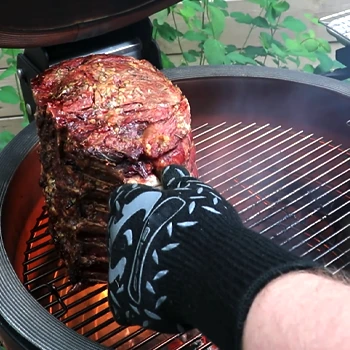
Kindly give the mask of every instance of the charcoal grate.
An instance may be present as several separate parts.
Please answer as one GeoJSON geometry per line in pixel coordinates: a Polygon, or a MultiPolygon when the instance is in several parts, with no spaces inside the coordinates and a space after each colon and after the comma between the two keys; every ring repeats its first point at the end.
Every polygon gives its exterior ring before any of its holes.
{"type": "MultiPolygon", "coordinates": [[[[298,255],[308,257],[316,261],[320,261],[335,274],[350,266],[350,210],[349,149],[342,149],[340,145],[313,135],[276,126],[238,123],[234,124],[223,123],[214,125],[206,123],[193,130],[197,151],[197,163],[201,179],[214,187],[234,205],[242,217],[245,224],[273,241],[298,255]]],[[[186,334],[166,335],[136,327],[127,328],[117,325],[113,320],[108,308],[106,285],[100,285],[88,288],[78,293],[71,293],[66,270],[60,263],[56,252],[46,231],[48,219],[44,207],[42,213],[37,219],[35,226],[30,232],[24,264],[24,284],[30,292],[46,309],[69,327],[81,334],[109,348],[128,349],[207,349],[214,347],[196,330],[186,334]]]]}

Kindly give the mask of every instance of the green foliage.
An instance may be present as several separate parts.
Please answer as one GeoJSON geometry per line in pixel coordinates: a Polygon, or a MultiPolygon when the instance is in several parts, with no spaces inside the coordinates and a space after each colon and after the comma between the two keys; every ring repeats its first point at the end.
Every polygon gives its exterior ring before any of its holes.
{"type": "MultiPolygon", "coordinates": [[[[16,56],[23,51],[19,49],[8,49],[4,48],[0,50],[0,59],[5,58],[8,65],[8,67],[0,76],[0,104],[6,103],[9,104],[19,104],[21,110],[24,116],[24,126],[28,124],[28,120],[27,115],[18,80],[16,74],[16,56]],[[16,82],[16,89],[13,86],[1,84],[2,80],[11,76],[15,76],[16,82]]],[[[0,134],[0,152],[6,145],[14,136],[13,134],[7,131],[2,131],[0,134]]]]}
{"type": "MultiPolygon", "coordinates": [[[[248,13],[227,11],[228,5],[226,0],[184,0],[181,4],[175,5],[158,13],[153,21],[155,39],[161,38],[169,42],[176,42],[182,55],[181,65],[199,64],[228,65],[232,64],[269,66],[274,65],[281,68],[290,67],[290,63],[294,64],[295,68],[305,72],[319,74],[336,68],[336,63],[329,56],[331,49],[329,44],[326,40],[316,37],[315,31],[307,28],[319,25],[318,20],[311,15],[305,14],[306,23],[299,19],[289,15],[290,4],[286,1],[280,0],[246,0],[260,8],[260,14],[254,17],[248,13]],[[246,30],[247,36],[242,47],[238,48],[232,45],[228,45],[220,39],[228,20],[233,20],[243,27],[241,31],[246,30]],[[253,46],[249,44],[253,32],[257,34],[260,42],[258,46],[253,46]],[[186,42],[195,43],[195,49],[187,51],[183,48],[186,42]],[[185,22],[186,28],[183,33],[179,29],[179,20],[185,22]]],[[[169,56],[162,53],[163,64],[165,68],[175,67],[169,56]]]]}

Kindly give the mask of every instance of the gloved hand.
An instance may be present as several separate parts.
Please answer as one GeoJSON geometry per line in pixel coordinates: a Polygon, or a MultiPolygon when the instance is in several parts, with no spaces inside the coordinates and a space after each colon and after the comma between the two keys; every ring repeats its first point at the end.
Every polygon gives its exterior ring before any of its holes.
{"type": "Polygon", "coordinates": [[[176,333],[190,327],[198,328],[221,348],[239,349],[245,319],[255,296],[269,281],[283,273],[298,269],[313,268],[313,263],[303,261],[245,227],[235,209],[218,193],[210,186],[192,177],[183,167],[169,166],[164,169],[161,178],[163,189],[157,189],[142,185],[124,185],[115,190],[110,199],[109,247],[109,301],[115,320],[122,325],[139,325],[165,333],[176,333]]]}

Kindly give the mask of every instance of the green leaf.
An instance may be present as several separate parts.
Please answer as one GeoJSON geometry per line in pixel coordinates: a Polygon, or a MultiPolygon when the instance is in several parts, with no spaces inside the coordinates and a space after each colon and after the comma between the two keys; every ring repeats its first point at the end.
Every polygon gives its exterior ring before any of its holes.
{"type": "Polygon", "coordinates": [[[292,62],[295,63],[296,66],[299,67],[301,62],[300,63],[300,59],[297,55],[297,57],[289,56],[287,59],[292,62]]]}
{"type": "Polygon", "coordinates": [[[190,63],[196,62],[197,58],[196,56],[189,52],[183,52],[183,56],[186,61],[190,63]]]}
{"type": "Polygon", "coordinates": [[[266,51],[263,47],[257,46],[247,46],[244,50],[246,56],[253,58],[257,57],[258,56],[265,56],[267,55],[266,51]]]}
{"type": "Polygon", "coordinates": [[[331,53],[331,47],[328,41],[324,39],[320,38],[318,38],[319,48],[321,48],[327,53],[331,53]]]}
{"type": "Polygon", "coordinates": [[[10,86],[4,86],[0,88],[0,102],[11,104],[16,104],[20,102],[19,96],[17,92],[14,87],[10,86]]]}
{"type": "Polygon", "coordinates": [[[221,10],[225,17],[229,17],[230,16],[228,11],[224,9],[221,9],[221,10]]]}
{"type": "Polygon", "coordinates": [[[203,46],[204,50],[205,57],[209,64],[212,65],[219,65],[224,63],[225,59],[225,46],[219,41],[215,39],[211,38],[210,38],[205,41],[203,46]]]}
{"type": "Polygon", "coordinates": [[[16,68],[15,66],[11,66],[7,68],[0,76],[0,80],[2,80],[6,78],[15,74],[16,74],[16,68]]]}
{"type": "Polygon", "coordinates": [[[165,53],[161,52],[161,57],[163,68],[167,69],[168,68],[174,68],[175,66],[175,65],[165,53]]]}
{"type": "MultiPolygon", "coordinates": [[[[0,132],[0,151],[4,149],[7,144],[13,139],[14,135],[8,131],[5,130],[5,131],[0,132]]],[[[0,348],[1,350],[1,346],[0,348]]]]}
{"type": "Polygon", "coordinates": [[[209,4],[208,8],[210,16],[211,23],[214,34],[214,37],[218,39],[221,35],[224,30],[225,26],[225,16],[222,11],[218,8],[213,6],[214,5],[209,4]]]}
{"type": "Polygon", "coordinates": [[[223,0],[214,0],[213,3],[216,6],[220,8],[224,9],[228,7],[228,5],[227,1],[223,0]]]}
{"type": "Polygon", "coordinates": [[[302,71],[306,72],[307,73],[314,73],[314,67],[310,64],[305,64],[303,68],[302,67],[302,71]]]}
{"type": "Polygon", "coordinates": [[[229,44],[229,45],[226,46],[226,52],[228,53],[233,52],[237,50],[237,47],[234,45],[229,44]]]}
{"type": "Polygon", "coordinates": [[[8,66],[15,66],[17,62],[16,58],[15,58],[10,57],[6,59],[6,62],[8,66]]]}
{"type": "Polygon", "coordinates": [[[336,60],[334,60],[333,63],[333,67],[334,69],[345,68],[345,65],[344,65],[338,61],[336,60]]]}
{"type": "Polygon", "coordinates": [[[6,48],[3,48],[2,50],[5,55],[13,56],[15,57],[19,54],[23,52],[23,49],[6,48]]]}
{"type": "Polygon", "coordinates": [[[270,51],[274,54],[280,58],[284,58],[283,59],[288,56],[288,53],[279,48],[274,42],[273,44],[272,42],[270,51]]]}
{"type": "Polygon", "coordinates": [[[166,20],[170,12],[168,9],[163,9],[165,10],[160,11],[155,15],[157,20],[157,23],[160,25],[164,24],[164,23],[166,20]]]}
{"type": "Polygon", "coordinates": [[[279,68],[280,64],[280,63],[278,59],[274,58],[272,60],[279,68]]]}
{"type": "Polygon", "coordinates": [[[251,15],[240,12],[233,12],[229,14],[231,15],[230,16],[235,19],[237,23],[247,24],[251,24],[253,23],[253,19],[251,15]]]}
{"type": "Polygon", "coordinates": [[[285,42],[286,47],[289,51],[293,52],[298,51],[302,51],[303,49],[301,45],[297,40],[291,39],[287,39],[285,42]]]}
{"type": "Polygon", "coordinates": [[[235,51],[237,52],[232,52],[227,54],[226,57],[228,57],[233,63],[244,64],[242,65],[248,64],[257,65],[257,63],[251,58],[239,53],[239,52],[235,51]]]}
{"type": "Polygon", "coordinates": [[[28,120],[24,120],[21,124],[21,125],[23,128],[27,126],[28,124],[29,126],[29,121],[28,120]]]}
{"type": "Polygon", "coordinates": [[[204,12],[204,8],[201,5],[199,1],[193,1],[187,0],[183,0],[184,7],[185,6],[186,6],[190,7],[197,12],[204,12]]]}
{"type": "Polygon", "coordinates": [[[279,1],[281,2],[273,3],[272,6],[273,8],[276,12],[278,16],[282,14],[284,12],[288,11],[288,10],[290,7],[289,3],[285,1],[279,1]]]}
{"type": "Polygon", "coordinates": [[[318,50],[319,44],[317,40],[311,38],[309,39],[304,41],[302,45],[303,45],[308,52],[314,52],[318,50]]]}
{"type": "Polygon", "coordinates": [[[266,12],[266,17],[268,21],[272,26],[276,25],[277,21],[277,19],[279,16],[279,15],[276,11],[272,6],[269,6],[266,12]]]}
{"type": "Polygon", "coordinates": [[[271,35],[268,34],[264,32],[261,32],[260,35],[260,40],[264,49],[267,50],[271,47],[272,39],[271,35]]]}
{"type": "Polygon", "coordinates": [[[280,34],[282,39],[284,42],[288,39],[290,39],[289,35],[286,33],[282,33],[280,34]]]}
{"type": "Polygon", "coordinates": [[[200,57],[201,53],[195,50],[189,50],[188,52],[192,55],[198,57],[200,57]]]}
{"type": "Polygon", "coordinates": [[[179,12],[183,17],[183,18],[188,20],[196,15],[196,10],[190,5],[191,1],[189,0],[183,0],[182,5],[182,7],[179,12]]]}
{"type": "Polygon", "coordinates": [[[327,72],[331,70],[333,67],[333,61],[327,54],[323,53],[317,53],[316,56],[320,64],[317,68],[323,72],[327,72]]]}
{"type": "Polygon", "coordinates": [[[264,17],[258,16],[254,18],[253,19],[252,24],[256,26],[256,27],[265,28],[270,28],[270,26],[266,19],[264,17]]]}
{"type": "Polygon", "coordinates": [[[309,37],[315,39],[313,38],[317,38],[316,37],[315,31],[311,30],[309,30],[309,37]]]}
{"type": "Polygon", "coordinates": [[[157,23],[158,34],[164,39],[169,42],[173,42],[178,38],[176,37],[182,36],[182,33],[178,31],[167,23],[166,22],[161,25],[160,26],[158,22],[157,23]]]}
{"type": "Polygon", "coordinates": [[[291,16],[287,16],[280,25],[280,26],[288,29],[294,32],[301,32],[306,30],[307,28],[305,24],[301,21],[291,16]]]}
{"type": "Polygon", "coordinates": [[[312,22],[312,23],[317,25],[321,25],[321,23],[320,23],[318,18],[311,14],[304,14],[305,18],[306,18],[312,22]]]}
{"type": "Polygon", "coordinates": [[[188,40],[191,41],[202,41],[206,40],[207,36],[204,34],[200,32],[191,31],[191,30],[185,33],[183,37],[188,40]]]}
{"type": "Polygon", "coordinates": [[[199,30],[202,30],[202,22],[201,20],[197,18],[193,18],[191,21],[192,27],[199,30]]]}
{"type": "Polygon", "coordinates": [[[203,33],[210,37],[213,37],[213,31],[212,27],[210,23],[206,23],[205,25],[204,23],[204,28],[202,30],[203,33]]]}

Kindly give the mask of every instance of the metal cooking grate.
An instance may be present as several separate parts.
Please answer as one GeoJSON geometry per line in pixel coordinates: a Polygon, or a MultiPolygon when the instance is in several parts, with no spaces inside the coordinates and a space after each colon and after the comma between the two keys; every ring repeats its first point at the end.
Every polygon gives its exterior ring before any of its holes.
{"type": "MultiPolygon", "coordinates": [[[[329,141],[289,129],[284,131],[280,126],[272,128],[269,124],[259,126],[254,123],[249,125],[221,123],[216,125],[206,124],[196,128],[194,134],[197,150],[197,162],[202,180],[212,185],[228,199],[238,210],[247,225],[279,244],[299,255],[322,261],[334,274],[350,265],[350,250],[349,171],[349,149],[343,149],[329,141]]],[[[136,327],[127,328],[116,326],[108,309],[106,288],[103,284],[91,287],[73,295],[69,293],[70,284],[67,279],[65,268],[59,265],[59,260],[47,233],[47,215],[43,209],[32,230],[25,257],[24,284],[36,299],[51,313],[77,332],[98,342],[107,347],[122,349],[175,349],[194,348],[205,349],[211,346],[197,331],[184,335],[166,335],[136,327]]]]}

